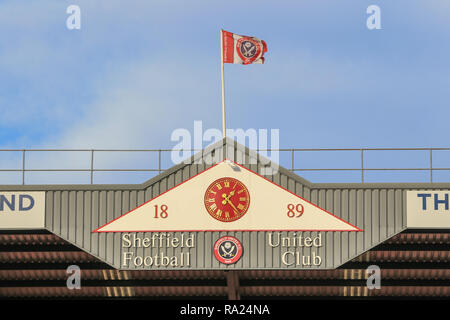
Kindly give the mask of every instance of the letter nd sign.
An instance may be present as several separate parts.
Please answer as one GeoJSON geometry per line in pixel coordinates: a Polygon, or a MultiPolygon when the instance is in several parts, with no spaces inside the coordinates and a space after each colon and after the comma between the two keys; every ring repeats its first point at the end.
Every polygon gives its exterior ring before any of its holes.
{"type": "Polygon", "coordinates": [[[8,229],[12,228],[19,229],[40,229],[45,227],[45,192],[28,192],[24,193],[14,192],[0,192],[0,229],[8,229]]]}

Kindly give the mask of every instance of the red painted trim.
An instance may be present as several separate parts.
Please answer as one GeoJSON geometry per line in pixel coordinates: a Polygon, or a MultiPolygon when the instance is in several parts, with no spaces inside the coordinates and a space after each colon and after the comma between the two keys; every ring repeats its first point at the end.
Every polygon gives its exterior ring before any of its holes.
{"type": "Polygon", "coordinates": [[[360,230],[325,230],[303,229],[294,229],[290,230],[284,229],[273,229],[267,230],[263,229],[249,230],[245,229],[227,230],[169,230],[141,230],[119,231],[91,231],[97,233],[126,233],[149,232],[155,233],[182,232],[355,232],[364,231],[358,228],[360,230]]]}
{"type": "Polygon", "coordinates": [[[281,231],[286,231],[290,232],[295,231],[327,232],[359,232],[363,230],[338,217],[324,209],[316,205],[292,192],[277,184],[263,176],[233,161],[228,159],[224,159],[207,169],[200,172],[186,180],[175,186],[169,189],[157,196],[147,201],[141,205],[122,215],[118,217],[104,225],[91,232],[96,233],[129,232],[243,232],[258,231],[265,232],[272,231],[276,232],[281,231]],[[302,200],[325,212],[329,214],[352,227],[358,230],[316,230],[307,229],[305,230],[301,229],[285,230],[287,229],[279,230],[211,230],[147,230],[125,231],[98,231],[101,229],[112,223],[117,220],[131,213],[141,207],[154,200],[173,189],[178,187],[201,174],[205,172],[226,161],[229,161],[242,168],[262,178],[276,186],[288,192],[302,200]]]}

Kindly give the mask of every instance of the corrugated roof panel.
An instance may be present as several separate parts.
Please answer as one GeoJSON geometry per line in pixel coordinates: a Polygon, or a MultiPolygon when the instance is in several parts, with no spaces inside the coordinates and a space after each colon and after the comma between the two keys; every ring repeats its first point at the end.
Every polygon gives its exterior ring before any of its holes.
{"type": "Polygon", "coordinates": [[[71,263],[76,264],[76,263],[99,262],[96,258],[89,254],[81,251],[77,252],[17,252],[13,251],[11,252],[0,252],[0,263],[45,263],[71,263]]]}
{"type": "MultiPolygon", "coordinates": [[[[312,270],[308,271],[296,270],[283,270],[265,271],[259,270],[239,271],[239,279],[247,279],[256,280],[261,279],[278,279],[282,280],[295,279],[315,279],[319,280],[336,279],[341,279],[345,280],[354,279],[366,279],[367,277],[366,269],[339,269],[335,270],[312,270]]],[[[382,279],[450,279],[450,269],[381,269],[381,273],[382,279]]]]}
{"type": "MultiPolygon", "coordinates": [[[[57,270],[45,269],[47,270],[0,270],[0,280],[6,281],[17,280],[37,280],[35,281],[44,280],[59,280],[65,282],[68,277],[67,271],[63,269],[57,270]]],[[[103,279],[102,270],[89,270],[81,269],[81,276],[83,280],[103,279]]]]}
{"type": "Polygon", "coordinates": [[[78,290],[70,290],[65,287],[4,287],[0,289],[0,297],[40,297],[44,298],[49,297],[58,297],[62,298],[65,297],[102,297],[106,296],[106,289],[103,287],[83,287],[78,290]]]}
{"type": "Polygon", "coordinates": [[[398,251],[400,250],[392,251],[385,251],[376,250],[372,251],[369,251],[352,260],[356,262],[371,262],[375,263],[380,262],[448,262],[450,258],[450,251],[398,251]]]}
{"type": "Polygon", "coordinates": [[[0,245],[24,245],[28,246],[45,245],[70,245],[69,243],[59,237],[55,235],[49,234],[0,234],[0,245]]]}
{"type": "MultiPolygon", "coordinates": [[[[117,281],[130,280],[198,280],[225,279],[227,274],[223,271],[124,271],[110,269],[106,270],[95,270],[81,269],[81,275],[83,280],[113,280],[117,281]]],[[[367,279],[366,269],[339,269],[337,270],[313,270],[309,271],[289,270],[259,271],[236,271],[240,280],[272,280],[276,279],[280,280],[301,279],[321,280],[338,279],[342,280],[367,279]]],[[[395,279],[402,280],[450,280],[450,269],[382,269],[381,272],[382,279],[389,280],[395,279]]],[[[69,275],[62,269],[60,270],[0,270],[0,280],[58,280],[65,281],[69,275]]]]}
{"type": "Polygon", "coordinates": [[[373,296],[385,297],[394,296],[403,296],[410,297],[414,296],[429,297],[446,297],[450,296],[450,286],[383,286],[378,290],[370,290],[370,295],[373,296]]]}
{"type": "Polygon", "coordinates": [[[176,271],[128,271],[128,273],[132,279],[140,280],[163,279],[206,279],[204,280],[213,279],[226,279],[226,272],[219,270],[201,270],[203,271],[195,270],[190,270],[182,271],[178,270],[176,271]]]}
{"type": "Polygon", "coordinates": [[[446,233],[401,233],[384,242],[384,244],[410,244],[414,243],[415,244],[450,244],[450,234],[446,233]]]}
{"type": "Polygon", "coordinates": [[[227,287],[223,286],[148,286],[144,287],[138,286],[137,287],[133,287],[135,296],[228,296],[227,287]]]}
{"type": "Polygon", "coordinates": [[[239,271],[239,278],[242,279],[329,279],[344,278],[345,270],[341,269],[335,270],[275,270],[271,271],[263,270],[259,270],[239,271]]]}
{"type": "Polygon", "coordinates": [[[342,287],[338,286],[248,286],[244,287],[240,287],[240,292],[241,296],[338,296],[342,295],[342,287]]]}

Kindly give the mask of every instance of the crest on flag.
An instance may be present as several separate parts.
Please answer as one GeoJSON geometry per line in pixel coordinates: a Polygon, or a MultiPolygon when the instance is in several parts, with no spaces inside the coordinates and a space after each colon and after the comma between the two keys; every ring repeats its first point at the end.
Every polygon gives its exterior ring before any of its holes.
{"type": "Polygon", "coordinates": [[[267,52],[267,47],[266,42],[255,37],[244,36],[235,34],[222,30],[223,52],[223,63],[245,64],[244,65],[256,63],[264,64],[264,53],[267,52]]]}

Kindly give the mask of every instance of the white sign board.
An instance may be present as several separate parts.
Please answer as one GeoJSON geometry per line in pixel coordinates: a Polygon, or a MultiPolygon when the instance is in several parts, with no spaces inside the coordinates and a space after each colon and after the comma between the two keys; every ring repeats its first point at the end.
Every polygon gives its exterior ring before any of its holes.
{"type": "Polygon", "coordinates": [[[449,206],[450,194],[450,190],[442,191],[418,190],[420,191],[407,191],[407,228],[450,228],[450,210],[449,206]]]}
{"type": "Polygon", "coordinates": [[[0,191],[0,229],[41,229],[45,227],[45,192],[6,192],[0,191]]]}

